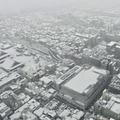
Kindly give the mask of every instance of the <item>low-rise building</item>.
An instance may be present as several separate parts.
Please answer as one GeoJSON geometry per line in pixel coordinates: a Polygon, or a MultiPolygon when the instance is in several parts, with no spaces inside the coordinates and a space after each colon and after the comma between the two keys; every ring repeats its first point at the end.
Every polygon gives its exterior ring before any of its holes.
{"type": "Polygon", "coordinates": [[[110,119],[111,118],[112,118],[116,120],[120,120],[120,99],[114,96],[110,95],[108,94],[110,93],[105,93],[107,92],[103,93],[102,97],[96,102],[94,106],[95,106],[95,112],[98,114],[100,114],[110,119]]]}
{"type": "Polygon", "coordinates": [[[116,75],[112,78],[110,85],[109,83],[109,91],[113,92],[114,93],[120,93],[120,74],[116,75]]]}
{"type": "Polygon", "coordinates": [[[2,63],[0,67],[6,71],[9,72],[14,70],[20,67],[24,66],[25,65],[13,59],[9,58],[6,58],[8,59],[4,59],[6,60],[2,63]]]}
{"type": "Polygon", "coordinates": [[[4,88],[5,87],[10,84],[10,83],[15,82],[20,79],[21,79],[21,76],[16,72],[12,72],[14,73],[11,73],[6,76],[2,79],[0,81],[0,85],[1,93],[4,88]]]}
{"type": "Polygon", "coordinates": [[[11,114],[12,112],[10,108],[11,107],[9,107],[3,102],[1,103],[0,104],[0,117],[3,119],[11,114]]]}

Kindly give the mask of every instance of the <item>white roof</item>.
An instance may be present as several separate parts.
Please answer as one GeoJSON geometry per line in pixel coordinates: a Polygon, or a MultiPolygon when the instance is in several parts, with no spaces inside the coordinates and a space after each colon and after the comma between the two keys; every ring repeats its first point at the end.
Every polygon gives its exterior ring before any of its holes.
{"type": "Polygon", "coordinates": [[[0,79],[1,79],[6,76],[8,75],[8,73],[1,69],[0,70],[0,79]]]}
{"type": "Polygon", "coordinates": [[[17,44],[16,47],[22,49],[23,47],[23,45],[21,44],[17,44]]]}
{"type": "Polygon", "coordinates": [[[44,78],[43,76],[40,80],[44,82],[46,84],[48,84],[53,81],[49,78],[44,76],[44,78]]]}
{"type": "Polygon", "coordinates": [[[114,113],[120,114],[120,104],[116,102],[115,102],[111,108],[111,111],[116,112],[114,113]]]}
{"type": "Polygon", "coordinates": [[[113,112],[119,114],[120,114],[120,99],[117,98],[112,96],[110,100],[107,105],[108,107],[109,105],[109,109],[113,112]]]}
{"type": "Polygon", "coordinates": [[[9,83],[11,81],[16,79],[20,77],[20,75],[18,73],[14,72],[8,76],[4,77],[0,82],[0,87],[7,83],[9,83]]]}
{"type": "Polygon", "coordinates": [[[5,68],[9,69],[13,66],[14,62],[14,60],[9,58],[7,58],[2,65],[3,68],[5,68]]]}
{"type": "Polygon", "coordinates": [[[5,103],[1,102],[3,103],[0,103],[0,111],[7,107],[5,103]]]}
{"type": "Polygon", "coordinates": [[[63,85],[77,92],[82,93],[86,91],[87,90],[88,92],[89,89],[86,89],[91,85],[95,85],[97,83],[98,79],[98,78],[101,73],[103,74],[106,72],[104,70],[98,69],[94,67],[91,68],[86,70],[84,69],[80,72],[78,74],[65,84],[63,85]]]}
{"type": "Polygon", "coordinates": [[[36,110],[35,109],[34,114],[35,114],[40,117],[43,113],[44,111],[44,109],[42,108],[40,108],[36,110]]]}
{"type": "Polygon", "coordinates": [[[108,43],[109,46],[112,46],[117,43],[113,41],[109,42],[111,43],[108,43]]]}

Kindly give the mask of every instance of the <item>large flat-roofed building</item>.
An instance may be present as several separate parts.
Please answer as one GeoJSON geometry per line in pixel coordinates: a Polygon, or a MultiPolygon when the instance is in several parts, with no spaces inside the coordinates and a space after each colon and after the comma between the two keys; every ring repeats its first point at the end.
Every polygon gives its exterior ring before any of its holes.
{"type": "Polygon", "coordinates": [[[86,109],[90,104],[102,90],[103,90],[106,85],[108,81],[110,76],[108,71],[106,70],[100,69],[92,66],[82,66],[84,67],[75,66],[74,68],[69,71],[61,77],[56,81],[56,87],[60,92],[59,96],[76,105],[82,109],[86,109]]]}

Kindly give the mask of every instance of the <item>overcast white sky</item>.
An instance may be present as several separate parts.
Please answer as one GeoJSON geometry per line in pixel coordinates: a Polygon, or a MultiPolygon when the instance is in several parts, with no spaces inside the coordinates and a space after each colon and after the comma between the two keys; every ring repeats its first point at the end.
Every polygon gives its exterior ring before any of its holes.
{"type": "Polygon", "coordinates": [[[110,7],[108,8],[117,7],[115,6],[119,7],[120,5],[120,0],[0,0],[0,11],[5,12],[11,12],[25,9],[38,8],[38,7],[41,8],[46,8],[46,9],[51,7],[52,8],[63,7],[61,6],[67,7],[71,6],[78,5],[81,7],[85,6],[86,8],[89,7],[96,7],[100,8],[105,7],[103,8],[107,7],[106,8],[110,7]]]}

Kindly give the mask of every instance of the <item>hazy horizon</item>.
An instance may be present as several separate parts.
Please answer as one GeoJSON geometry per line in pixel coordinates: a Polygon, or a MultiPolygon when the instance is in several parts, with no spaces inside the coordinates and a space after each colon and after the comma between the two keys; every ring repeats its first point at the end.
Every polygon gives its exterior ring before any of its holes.
{"type": "Polygon", "coordinates": [[[63,7],[65,8],[72,7],[76,6],[82,8],[82,7],[87,8],[96,8],[100,9],[104,8],[108,9],[106,8],[112,9],[120,6],[120,1],[118,0],[103,0],[105,1],[97,0],[0,0],[0,11],[3,13],[15,12],[23,10],[38,8],[43,8],[47,9],[52,8],[59,8],[63,7]]]}

